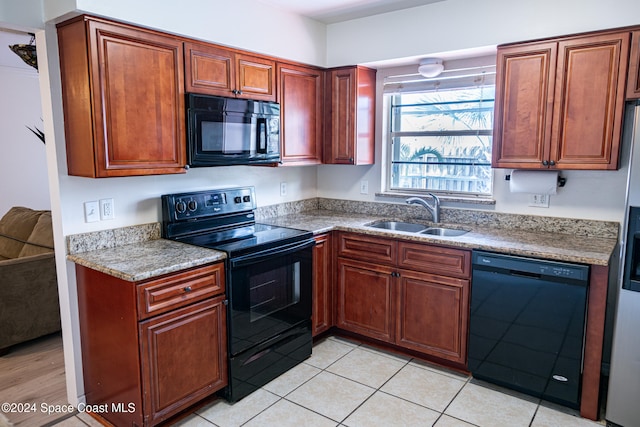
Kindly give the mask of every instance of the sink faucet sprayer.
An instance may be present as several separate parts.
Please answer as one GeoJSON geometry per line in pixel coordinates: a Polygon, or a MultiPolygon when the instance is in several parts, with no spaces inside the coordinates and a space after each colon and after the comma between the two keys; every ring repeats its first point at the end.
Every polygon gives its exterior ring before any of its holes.
{"type": "Polygon", "coordinates": [[[433,218],[433,223],[439,223],[440,211],[440,201],[438,197],[431,193],[427,193],[433,200],[433,206],[423,199],[416,197],[411,197],[405,200],[407,204],[418,204],[422,206],[428,210],[431,214],[433,218]]]}

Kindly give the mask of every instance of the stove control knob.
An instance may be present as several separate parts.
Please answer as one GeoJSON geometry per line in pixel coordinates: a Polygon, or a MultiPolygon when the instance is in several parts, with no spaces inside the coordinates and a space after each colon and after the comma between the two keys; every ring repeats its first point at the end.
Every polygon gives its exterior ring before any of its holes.
{"type": "Polygon", "coordinates": [[[176,201],[175,208],[176,212],[180,213],[184,213],[186,211],[187,207],[186,203],[183,201],[178,201],[177,203],[176,201]]]}
{"type": "Polygon", "coordinates": [[[237,203],[241,203],[242,200],[240,196],[236,196],[235,198],[234,196],[234,202],[237,203]]]}
{"type": "Polygon", "coordinates": [[[243,197],[243,201],[246,202],[250,202],[251,198],[250,200],[250,196],[246,195],[243,197]]]}
{"type": "Polygon", "coordinates": [[[195,211],[197,207],[197,202],[194,200],[190,200],[187,205],[189,210],[191,211],[195,211]]]}

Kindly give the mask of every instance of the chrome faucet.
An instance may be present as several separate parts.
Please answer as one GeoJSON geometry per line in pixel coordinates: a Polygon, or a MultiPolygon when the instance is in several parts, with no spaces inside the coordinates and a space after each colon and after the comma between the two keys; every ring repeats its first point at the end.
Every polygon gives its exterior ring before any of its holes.
{"type": "Polygon", "coordinates": [[[431,213],[434,223],[439,223],[440,217],[440,201],[438,197],[431,193],[427,193],[433,200],[433,205],[430,205],[428,202],[421,198],[415,197],[411,197],[405,200],[407,204],[418,204],[424,207],[431,213]]]}

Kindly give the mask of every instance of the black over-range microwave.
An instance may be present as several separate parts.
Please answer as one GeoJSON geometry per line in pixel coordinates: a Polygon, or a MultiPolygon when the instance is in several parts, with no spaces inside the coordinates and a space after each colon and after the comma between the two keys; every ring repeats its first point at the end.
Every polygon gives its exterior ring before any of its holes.
{"type": "Polygon", "coordinates": [[[276,163],[280,161],[280,105],[276,103],[196,94],[189,93],[187,99],[188,164],[193,167],[276,163]]]}

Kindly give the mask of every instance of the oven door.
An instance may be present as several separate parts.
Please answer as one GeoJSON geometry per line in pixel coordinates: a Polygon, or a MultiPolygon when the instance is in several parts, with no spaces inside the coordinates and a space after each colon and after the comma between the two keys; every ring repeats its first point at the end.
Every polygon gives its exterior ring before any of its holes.
{"type": "Polygon", "coordinates": [[[233,356],[261,343],[311,318],[312,272],[312,247],[316,243],[311,239],[305,241],[242,256],[230,258],[227,273],[227,285],[229,304],[228,316],[229,340],[229,352],[233,356]]]}

